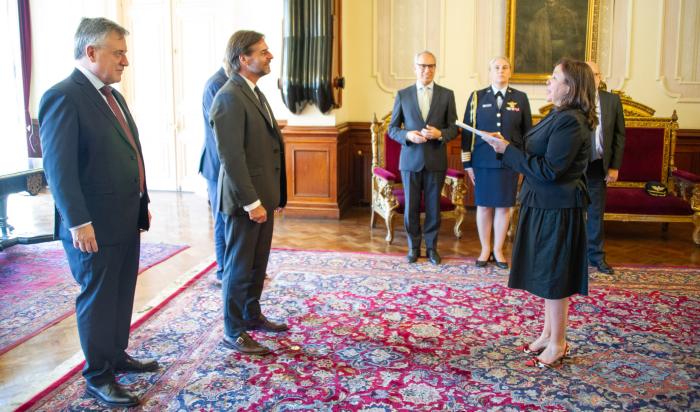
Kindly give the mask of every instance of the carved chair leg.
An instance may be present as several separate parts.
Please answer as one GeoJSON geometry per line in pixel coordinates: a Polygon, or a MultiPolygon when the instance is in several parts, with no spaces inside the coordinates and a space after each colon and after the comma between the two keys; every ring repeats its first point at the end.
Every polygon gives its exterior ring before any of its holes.
{"type": "Polygon", "coordinates": [[[694,243],[697,245],[695,246],[700,246],[700,213],[696,212],[693,217],[693,223],[695,227],[692,235],[694,243]]]}
{"type": "Polygon", "coordinates": [[[393,218],[394,214],[392,213],[386,218],[387,234],[387,235],[385,239],[388,244],[391,244],[393,240],[393,229],[394,231],[393,224],[393,218]]]}
{"type": "Polygon", "coordinates": [[[464,207],[457,205],[454,210],[455,218],[454,235],[460,240],[462,236],[461,226],[464,220],[466,212],[464,207]]]}
{"type": "Polygon", "coordinates": [[[375,213],[376,213],[372,207],[371,211],[370,226],[370,230],[372,230],[375,226],[375,213]]]}

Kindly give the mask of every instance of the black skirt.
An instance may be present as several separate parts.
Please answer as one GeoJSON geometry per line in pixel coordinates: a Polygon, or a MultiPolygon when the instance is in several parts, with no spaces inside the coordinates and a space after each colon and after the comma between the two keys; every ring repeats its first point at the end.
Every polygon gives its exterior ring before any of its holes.
{"type": "Polygon", "coordinates": [[[561,299],[577,294],[588,295],[588,276],[587,245],[584,208],[544,209],[521,206],[516,237],[513,247],[512,263],[508,286],[512,288],[522,289],[545,299],[561,299]]]}

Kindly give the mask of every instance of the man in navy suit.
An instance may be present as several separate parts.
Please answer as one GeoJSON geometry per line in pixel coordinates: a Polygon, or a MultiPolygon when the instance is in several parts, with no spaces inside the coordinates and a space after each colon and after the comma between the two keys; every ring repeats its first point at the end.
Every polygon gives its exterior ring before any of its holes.
{"type": "Polygon", "coordinates": [[[40,132],[44,157],[43,166],[56,205],[55,236],[62,240],[72,274],[82,289],[76,300],[76,314],[81,345],[86,361],[83,371],[87,384],[87,393],[108,406],[135,406],[139,398],[115,382],[115,372],[145,372],[157,370],[158,364],[153,360],[136,360],[126,353],[133,305],[140,250],[140,231],[150,227],[149,201],[138,131],[123,96],[108,85],[120,82],[123,70],[129,65],[125,37],[128,33],[122,26],[103,18],[82,18],[75,35],[75,50],[76,68],[69,77],[50,88],[42,97],[39,110],[40,132]]]}
{"type": "Polygon", "coordinates": [[[214,132],[221,166],[218,181],[218,205],[225,222],[226,243],[223,281],[224,331],[223,345],[245,354],[266,355],[271,351],[253,339],[246,331],[261,330],[269,332],[282,332],[288,329],[287,324],[270,321],[261,311],[260,302],[273,234],[274,212],[282,209],[286,203],[286,185],[284,145],[281,132],[264,95],[257,86],[257,81],[269,73],[272,56],[262,34],[254,31],[242,30],[231,35],[226,50],[226,60],[234,73],[215,96],[209,116],[214,132]]]}
{"type": "Polygon", "coordinates": [[[212,76],[208,80],[205,84],[202,101],[202,109],[204,121],[204,127],[205,135],[199,167],[199,173],[206,179],[208,196],[212,213],[214,224],[214,239],[217,265],[216,278],[218,283],[222,283],[225,243],[224,220],[218,209],[217,186],[220,164],[213,131],[209,119],[209,112],[213,101],[216,94],[228,79],[227,73],[231,70],[225,70],[223,66],[212,76]]]}
{"type": "Polygon", "coordinates": [[[390,137],[401,144],[400,160],[399,164],[405,196],[404,224],[408,237],[408,247],[407,262],[415,263],[420,254],[421,235],[420,218],[421,197],[425,206],[425,216],[423,232],[426,246],[426,255],[431,263],[438,265],[441,259],[437,251],[437,241],[440,224],[440,198],[447,167],[447,158],[446,143],[457,136],[457,128],[455,122],[457,118],[453,91],[435,84],[433,80],[436,69],[436,58],[430,51],[422,51],[415,56],[415,71],[417,78],[417,83],[399,91],[395,99],[389,131],[390,137]]]}
{"type": "Polygon", "coordinates": [[[586,173],[589,194],[591,201],[587,211],[588,260],[590,265],[596,267],[598,271],[607,274],[613,274],[614,270],[606,261],[603,248],[604,240],[604,228],[603,221],[605,206],[607,184],[617,181],[618,173],[622,163],[625,139],[625,128],[623,108],[619,96],[600,89],[601,75],[598,65],[593,62],[587,62],[594,74],[597,96],[597,107],[599,123],[592,134],[591,157],[586,173]]]}

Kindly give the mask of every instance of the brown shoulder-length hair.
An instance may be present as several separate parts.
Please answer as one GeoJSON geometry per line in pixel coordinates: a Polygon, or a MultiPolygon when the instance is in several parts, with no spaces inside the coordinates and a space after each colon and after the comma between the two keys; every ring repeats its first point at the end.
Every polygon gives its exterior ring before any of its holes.
{"type": "Polygon", "coordinates": [[[558,61],[556,65],[561,65],[565,83],[569,86],[569,90],[560,102],[559,109],[577,109],[583,112],[591,129],[595,128],[598,122],[596,107],[596,93],[594,76],[592,71],[588,65],[584,62],[568,58],[564,58],[558,61]]]}

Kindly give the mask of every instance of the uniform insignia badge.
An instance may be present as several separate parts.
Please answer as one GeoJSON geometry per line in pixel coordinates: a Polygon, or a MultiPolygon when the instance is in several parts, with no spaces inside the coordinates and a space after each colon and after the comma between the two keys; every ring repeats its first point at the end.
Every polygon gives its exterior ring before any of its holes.
{"type": "Polygon", "coordinates": [[[482,104],[482,107],[486,108],[494,106],[490,103],[486,103],[488,104],[482,104]]]}
{"type": "Polygon", "coordinates": [[[505,108],[510,111],[520,112],[520,108],[518,106],[517,102],[511,100],[507,102],[507,106],[509,107],[505,108]]]}

